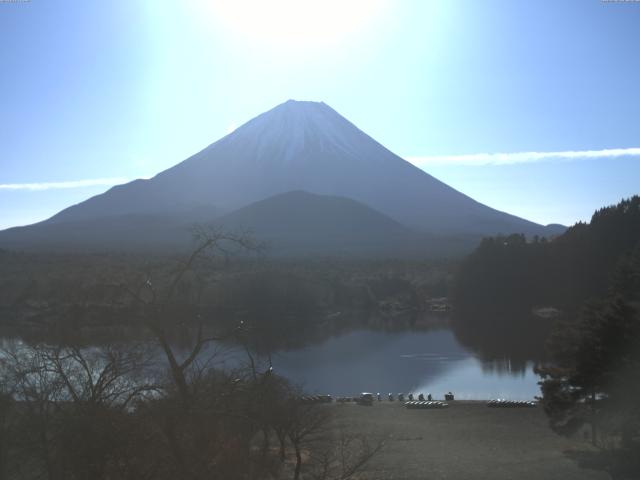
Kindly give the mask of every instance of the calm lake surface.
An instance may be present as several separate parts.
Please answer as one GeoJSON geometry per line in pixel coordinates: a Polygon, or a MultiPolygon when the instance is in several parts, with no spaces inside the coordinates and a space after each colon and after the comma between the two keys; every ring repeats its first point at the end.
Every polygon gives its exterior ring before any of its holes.
{"type": "Polygon", "coordinates": [[[442,398],[445,392],[452,391],[458,399],[477,399],[504,398],[520,400],[529,400],[540,393],[537,383],[539,379],[533,372],[533,364],[517,372],[511,371],[509,361],[485,363],[463,347],[456,339],[452,331],[445,329],[424,331],[383,332],[362,330],[331,338],[321,343],[294,350],[278,352],[272,355],[272,363],[275,371],[301,385],[310,393],[350,396],[363,391],[387,393],[430,393],[436,398],[442,398]]]}
{"type": "MultiPolygon", "coordinates": [[[[504,398],[518,400],[530,400],[540,393],[537,383],[539,379],[533,372],[533,364],[529,364],[524,368],[512,369],[509,361],[487,363],[481,360],[458,342],[453,332],[446,328],[428,330],[408,330],[393,332],[386,331],[360,330],[329,338],[316,344],[296,349],[272,353],[272,362],[275,372],[302,386],[308,394],[330,394],[334,396],[354,396],[364,391],[386,393],[430,393],[436,398],[443,398],[445,392],[452,391],[458,399],[477,399],[504,398]]],[[[215,366],[233,368],[248,362],[246,354],[241,348],[218,345],[213,347],[217,352],[215,366]]],[[[0,338],[0,346],[5,349],[22,342],[18,340],[0,338]]],[[[158,351],[158,367],[164,368],[165,357],[158,351]]],[[[266,369],[267,361],[263,358],[259,360],[261,370],[266,369]]],[[[202,356],[208,356],[212,351],[208,349],[202,356]]]]}

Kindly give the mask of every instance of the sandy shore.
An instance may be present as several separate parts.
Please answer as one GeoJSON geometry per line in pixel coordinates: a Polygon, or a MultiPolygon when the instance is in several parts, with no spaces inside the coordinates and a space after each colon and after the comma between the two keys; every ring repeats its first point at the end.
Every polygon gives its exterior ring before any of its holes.
{"type": "Polygon", "coordinates": [[[488,408],[485,401],[453,401],[448,409],[434,410],[408,410],[398,402],[375,403],[372,407],[344,404],[335,405],[338,424],[349,432],[368,435],[371,439],[386,437],[385,447],[367,467],[362,478],[375,479],[438,479],[543,480],[571,480],[610,479],[609,475],[603,472],[582,468],[570,456],[571,452],[590,449],[589,443],[581,439],[566,439],[555,434],[548,426],[547,419],[541,408],[488,408]]]}

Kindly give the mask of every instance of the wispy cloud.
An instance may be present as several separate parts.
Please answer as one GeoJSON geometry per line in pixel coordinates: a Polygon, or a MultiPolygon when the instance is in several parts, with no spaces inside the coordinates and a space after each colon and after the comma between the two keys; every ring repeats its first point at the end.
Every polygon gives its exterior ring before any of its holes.
{"type": "MultiPolygon", "coordinates": [[[[431,165],[467,165],[471,166],[494,165],[504,165],[558,160],[565,161],[584,159],[613,158],[626,156],[640,158],[640,147],[623,148],[595,150],[540,152],[485,153],[481,153],[461,155],[421,156],[413,156],[405,157],[408,161],[419,167],[423,167],[431,165]]],[[[56,189],[68,189],[101,186],[112,186],[129,182],[130,179],[122,177],[112,177],[53,182],[13,183],[0,184],[0,191],[16,191],[20,190],[33,191],[38,191],[56,189]]]]}
{"type": "Polygon", "coordinates": [[[557,160],[564,161],[580,159],[611,158],[626,156],[640,157],[640,148],[636,147],[632,148],[623,148],[594,150],[572,151],[540,152],[491,153],[482,153],[462,155],[427,156],[419,156],[407,157],[407,160],[415,165],[420,167],[432,165],[468,165],[472,166],[487,165],[503,165],[557,160]]]}
{"type": "Polygon", "coordinates": [[[70,181],[52,182],[22,183],[16,183],[0,184],[0,191],[5,190],[9,190],[14,191],[18,190],[37,191],[56,189],[68,189],[99,186],[111,186],[125,183],[130,180],[126,178],[116,177],[114,178],[102,178],[75,180],[70,181]]]}

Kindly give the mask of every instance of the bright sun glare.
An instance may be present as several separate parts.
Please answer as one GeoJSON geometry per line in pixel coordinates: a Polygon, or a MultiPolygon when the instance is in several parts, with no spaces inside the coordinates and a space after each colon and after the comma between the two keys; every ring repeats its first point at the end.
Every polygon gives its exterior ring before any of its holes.
{"type": "Polygon", "coordinates": [[[252,43],[281,48],[299,48],[320,47],[337,44],[370,24],[374,18],[383,15],[388,0],[324,0],[320,1],[296,0],[219,0],[204,1],[200,3],[220,26],[242,37],[252,43]]]}

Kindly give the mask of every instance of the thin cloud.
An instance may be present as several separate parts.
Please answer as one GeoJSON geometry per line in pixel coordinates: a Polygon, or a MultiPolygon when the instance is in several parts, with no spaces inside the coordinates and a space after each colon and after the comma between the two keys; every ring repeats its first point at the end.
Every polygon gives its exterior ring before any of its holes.
{"type": "Polygon", "coordinates": [[[640,157],[640,148],[635,147],[631,148],[622,148],[595,150],[573,151],[541,152],[490,153],[484,153],[461,155],[429,156],[421,156],[407,157],[407,160],[419,167],[431,165],[467,165],[471,166],[492,165],[504,165],[524,163],[530,163],[555,160],[566,161],[580,159],[588,159],[611,158],[626,156],[640,157]]]}
{"type": "MultiPolygon", "coordinates": [[[[566,161],[581,159],[598,159],[624,157],[640,157],[640,147],[575,151],[538,152],[488,153],[457,155],[429,156],[410,156],[405,158],[410,162],[419,167],[423,167],[431,165],[466,165],[471,166],[494,165],[505,165],[525,163],[530,163],[555,160],[566,161]]],[[[17,183],[0,184],[0,191],[38,191],[56,189],[68,189],[101,186],[112,186],[129,182],[130,178],[114,177],[112,178],[102,178],[55,182],[17,183]]]]}
{"type": "Polygon", "coordinates": [[[53,182],[21,183],[0,184],[0,191],[4,190],[17,191],[23,190],[30,191],[39,191],[55,189],[68,189],[101,186],[112,186],[128,182],[127,178],[116,177],[114,178],[106,178],[86,179],[69,181],[53,182]]]}

